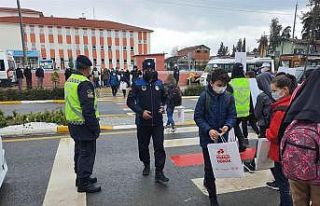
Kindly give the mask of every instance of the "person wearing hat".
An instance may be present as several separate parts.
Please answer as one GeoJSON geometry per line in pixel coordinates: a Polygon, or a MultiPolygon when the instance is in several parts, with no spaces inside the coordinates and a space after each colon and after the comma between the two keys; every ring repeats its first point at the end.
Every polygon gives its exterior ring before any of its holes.
{"type": "Polygon", "coordinates": [[[96,140],[100,134],[99,113],[97,105],[98,100],[95,94],[94,86],[89,79],[91,75],[91,69],[92,63],[89,58],[83,55],[79,55],[76,60],[76,71],[69,77],[64,86],[65,94],[65,114],[69,129],[70,135],[75,141],[74,163],[75,163],[74,167],[76,175],[76,181],[77,191],[82,192],[93,193],[101,191],[101,187],[93,184],[97,182],[97,178],[91,177],[96,153],[96,140]]]}
{"type": "Polygon", "coordinates": [[[139,153],[139,157],[144,166],[143,175],[147,177],[150,173],[150,158],[149,149],[150,139],[152,136],[155,158],[155,181],[159,183],[164,183],[170,180],[164,175],[163,171],[166,158],[166,154],[164,148],[164,135],[163,116],[166,99],[164,87],[161,81],[157,79],[157,74],[155,70],[155,63],[153,59],[146,59],[143,63],[143,78],[136,80],[133,85],[128,97],[127,102],[128,107],[136,113],[136,117],[137,133],[139,153]]]}

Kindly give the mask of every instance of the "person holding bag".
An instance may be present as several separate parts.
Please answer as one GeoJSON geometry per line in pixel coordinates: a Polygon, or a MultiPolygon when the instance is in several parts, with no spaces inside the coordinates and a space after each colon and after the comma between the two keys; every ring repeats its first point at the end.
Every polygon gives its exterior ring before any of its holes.
{"type": "Polygon", "coordinates": [[[283,175],[282,167],[279,156],[280,144],[279,131],[283,120],[287,110],[290,103],[291,96],[297,86],[296,79],[295,77],[289,74],[284,74],[275,77],[271,83],[272,97],[276,102],[271,105],[271,119],[270,124],[266,131],[266,137],[271,143],[268,155],[269,158],[274,161],[274,168],[272,169],[272,173],[275,179],[276,183],[279,188],[280,192],[280,206],[293,206],[289,185],[288,179],[283,175]]]}
{"type": "Polygon", "coordinates": [[[207,145],[211,143],[215,143],[222,142],[221,136],[222,134],[227,141],[228,136],[228,132],[236,123],[236,118],[237,116],[235,106],[235,102],[234,98],[230,93],[226,91],[227,85],[230,79],[226,71],[222,69],[217,69],[213,71],[212,70],[211,79],[205,90],[201,94],[196,105],[194,116],[194,120],[199,128],[200,144],[202,148],[204,160],[204,171],[205,175],[204,182],[204,186],[206,187],[209,194],[210,204],[212,206],[219,206],[217,198],[217,194],[214,175],[207,145]]]}

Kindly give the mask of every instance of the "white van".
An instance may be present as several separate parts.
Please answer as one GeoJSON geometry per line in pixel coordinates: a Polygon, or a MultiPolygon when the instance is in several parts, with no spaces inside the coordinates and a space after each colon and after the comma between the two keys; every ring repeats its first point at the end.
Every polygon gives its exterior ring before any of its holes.
{"type": "MultiPolygon", "coordinates": [[[[206,67],[205,71],[202,75],[200,79],[200,80],[201,85],[207,85],[207,78],[208,72],[212,71],[215,68],[219,68],[223,69],[228,72],[229,76],[230,76],[234,65],[236,62],[235,63],[235,58],[214,58],[209,61],[206,67]]],[[[271,71],[273,72],[275,71],[274,64],[274,60],[273,60],[270,58],[259,58],[247,57],[247,66],[246,64],[247,71],[253,71],[264,63],[268,63],[271,67],[271,71]]]]}
{"type": "Polygon", "coordinates": [[[8,168],[5,158],[5,150],[3,148],[1,135],[0,138],[0,187],[1,187],[3,183],[8,170],[8,168]]]}
{"type": "Polygon", "coordinates": [[[9,86],[10,86],[12,82],[16,82],[16,77],[15,73],[16,67],[15,61],[12,54],[9,52],[5,52],[1,50],[0,51],[0,85],[9,86]]]}

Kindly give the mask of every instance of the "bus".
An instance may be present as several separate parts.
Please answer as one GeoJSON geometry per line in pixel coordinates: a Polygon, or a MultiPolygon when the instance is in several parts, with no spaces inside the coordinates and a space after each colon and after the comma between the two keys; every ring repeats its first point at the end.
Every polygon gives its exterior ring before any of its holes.
{"type": "MultiPolygon", "coordinates": [[[[235,58],[214,58],[209,61],[207,65],[205,70],[200,79],[200,83],[203,85],[207,85],[207,74],[215,68],[220,68],[226,70],[229,74],[230,75],[233,69],[233,67],[236,62],[235,63],[235,58]]],[[[259,71],[259,67],[261,67],[263,63],[267,63],[271,66],[271,71],[274,72],[275,70],[274,62],[275,61],[270,58],[261,58],[247,57],[246,64],[246,70],[249,71],[253,71],[257,73],[259,71]]]]}
{"type": "Polygon", "coordinates": [[[15,69],[16,71],[16,65],[15,61],[11,52],[7,52],[3,51],[0,50],[0,86],[11,86],[12,83],[17,81],[16,76],[15,69]]]}
{"type": "Polygon", "coordinates": [[[55,66],[54,68],[54,61],[50,59],[51,60],[46,60],[44,59],[39,61],[40,66],[41,66],[46,70],[54,70],[55,66]]]}

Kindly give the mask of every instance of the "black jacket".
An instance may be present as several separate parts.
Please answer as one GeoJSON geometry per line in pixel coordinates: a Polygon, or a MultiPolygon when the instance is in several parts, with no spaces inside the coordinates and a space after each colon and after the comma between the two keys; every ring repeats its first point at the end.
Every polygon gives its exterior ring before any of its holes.
{"type": "Polygon", "coordinates": [[[154,82],[149,83],[143,79],[137,79],[134,83],[128,97],[127,102],[128,107],[133,110],[136,114],[136,124],[139,126],[158,126],[163,125],[163,117],[159,110],[162,106],[164,106],[166,101],[166,97],[163,84],[160,80],[152,81],[154,82]],[[145,110],[147,110],[151,112],[152,119],[148,120],[143,119],[142,115],[145,110]]]}
{"type": "Polygon", "coordinates": [[[26,78],[27,79],[32,79],[32,72],[30,68],[26,68],[24,71],[24,75],[26,78]]]}
{"type": "Polygon", "coordinates": [[[36,77],[40,77],[41,78],[42,77],[43,79],[44,75],[44,69],[42,68],[37,68],[36,73],[36,77]]]}
{"type": "Polygon", "coordinates": [[[180,72],[179,69],[175,69],[174,71],[174,75],[173,73],[175,79],[177,80],[175,81],[179,81],[180,72]]]}
{"type": "Polygon", "coordinates": [[[23,79],[24,77],[23,72],[21,68],[18,68],[17,67],[16,72],[17,79],[23,79]]]}
{"type": "Polygon", "coordinates": [[[86,82],[81,82],[78,87],[78,94],[80,103],[82,110],[82,114],[85,120],[85,125],[75,125],[69,124],[68,127],[69,125],[70,134],[74,139],[83,141],[94,140],[98,138],[100,134],[100,127],[99,120],[96,116],[95,113],[94,102],[94,98],[96,98],[93,84],[88,81],[84,81],[86,82]]]}

